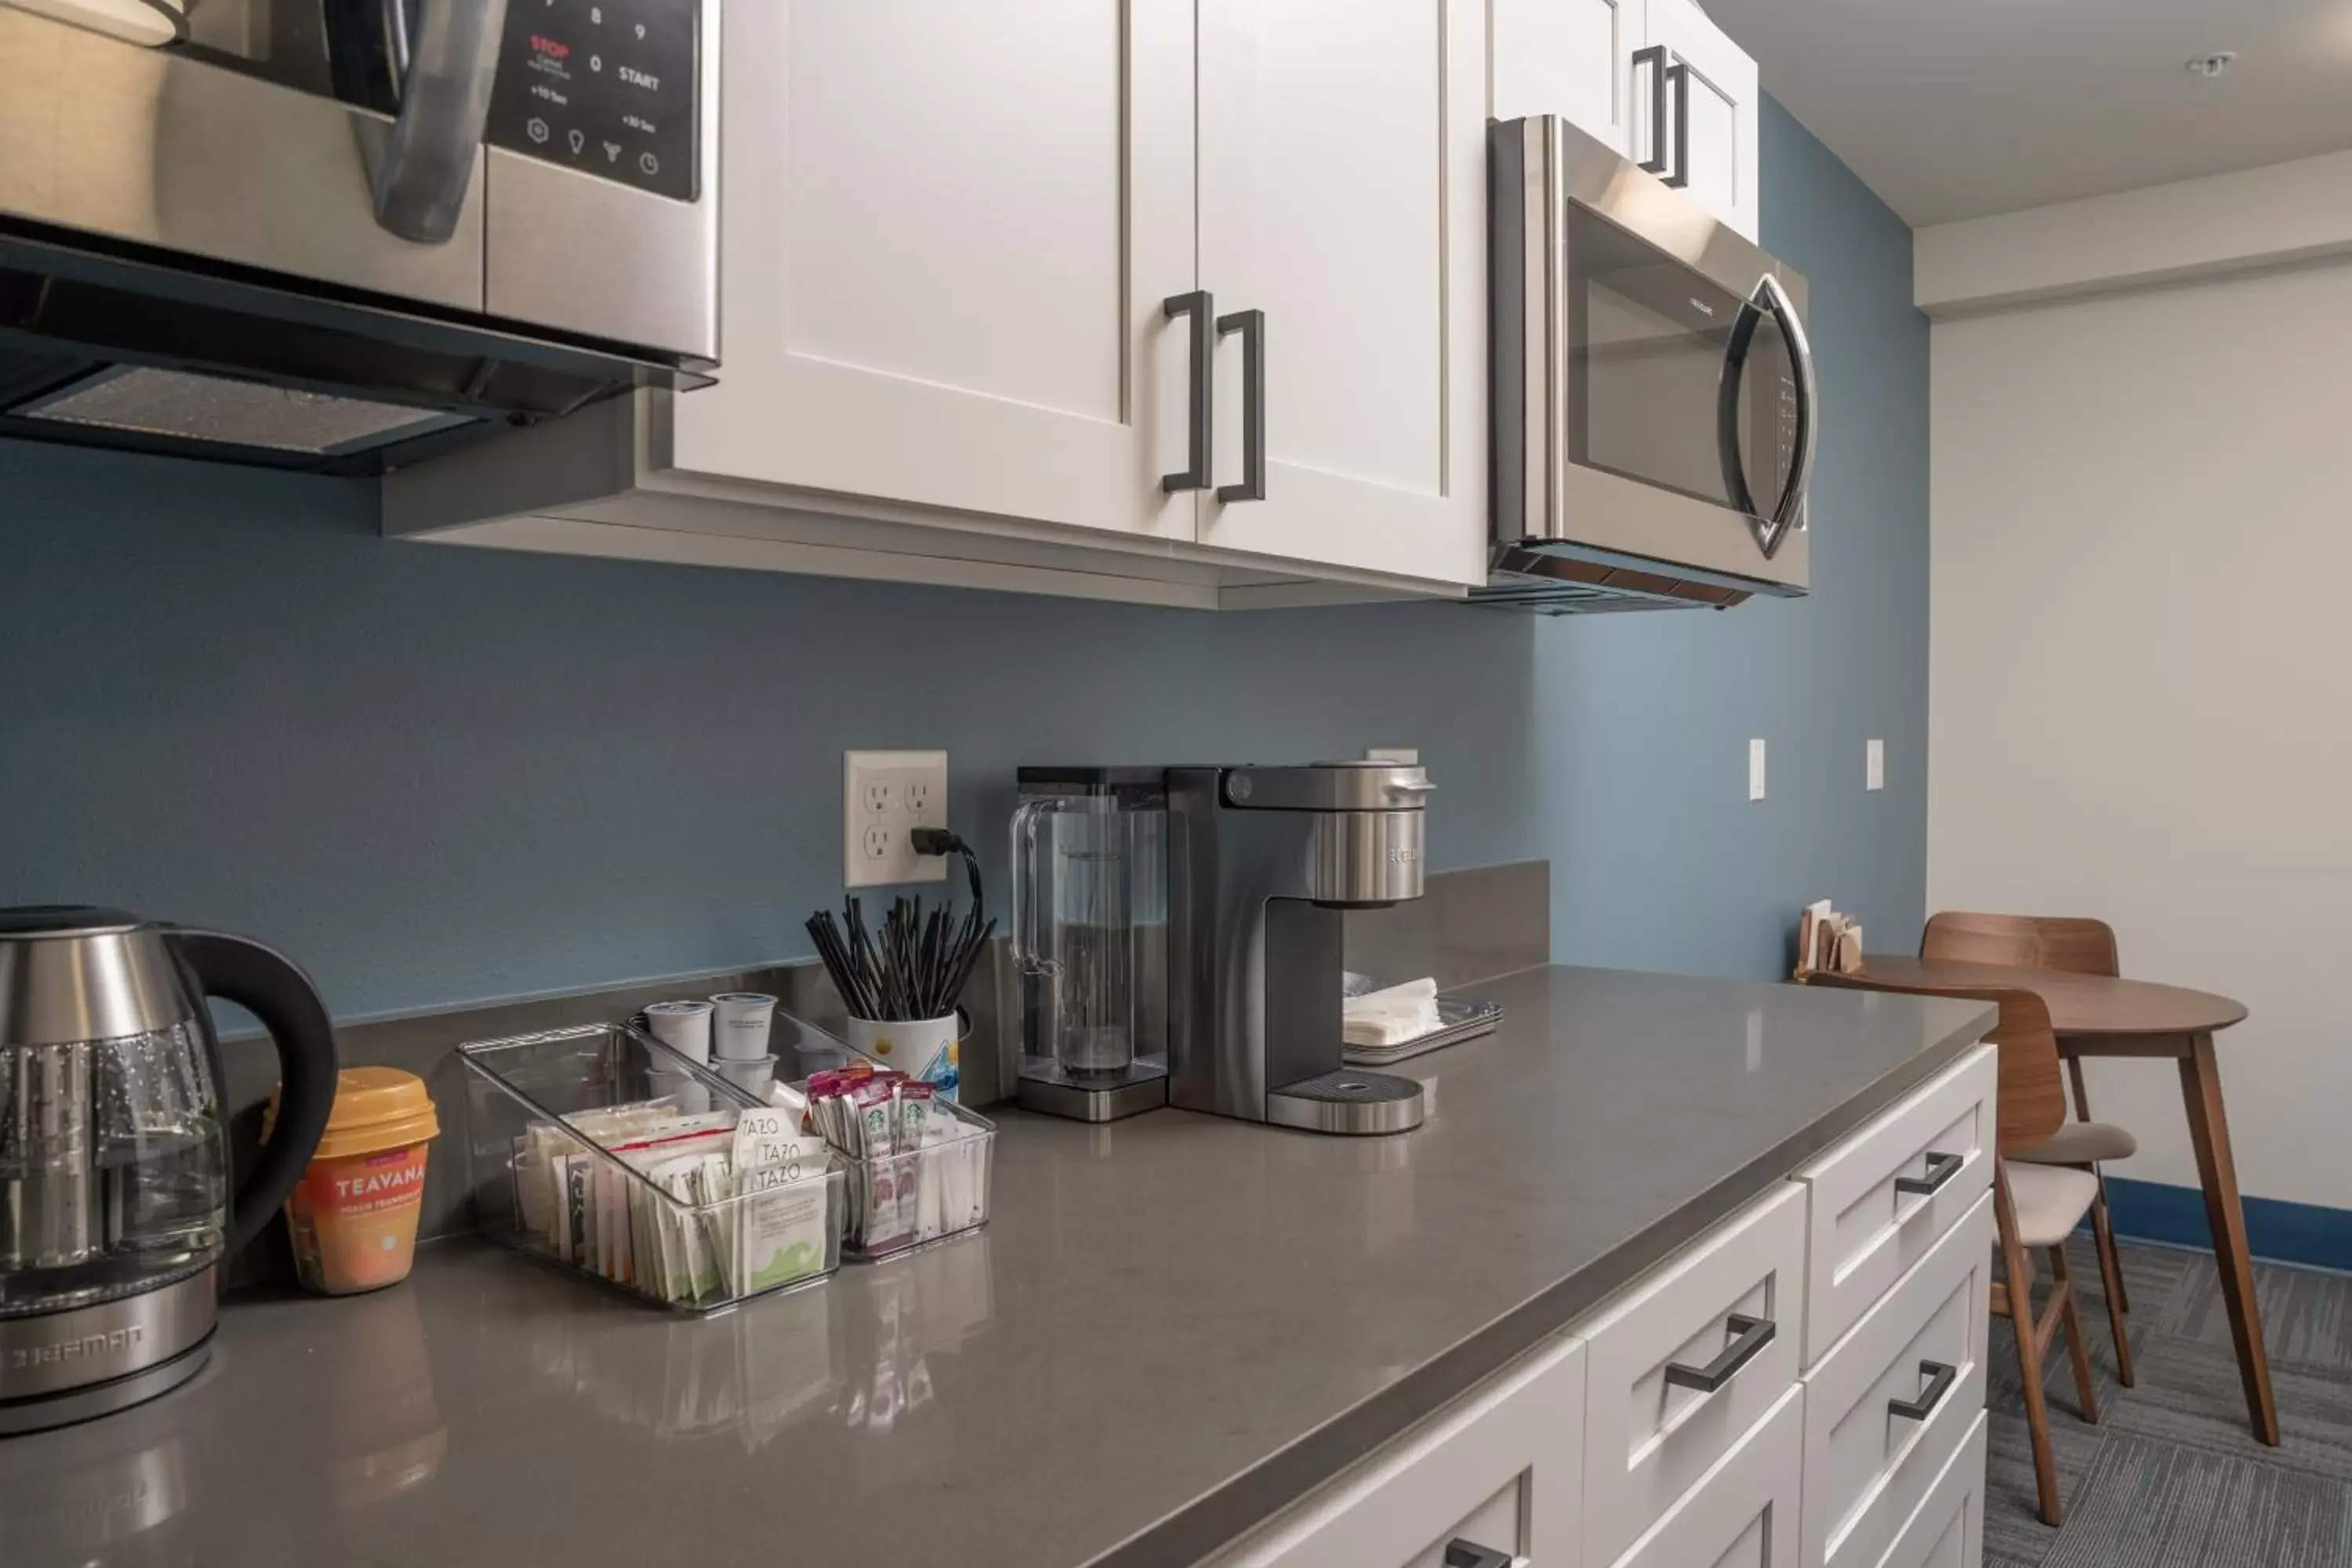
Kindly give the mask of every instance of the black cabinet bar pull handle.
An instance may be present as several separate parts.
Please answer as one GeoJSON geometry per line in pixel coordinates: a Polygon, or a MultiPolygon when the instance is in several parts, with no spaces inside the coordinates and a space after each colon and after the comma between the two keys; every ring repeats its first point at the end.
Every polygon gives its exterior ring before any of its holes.
{"type": "Polygon", "coordinates": [[[1241,483],[1218,487],[1215,493],[1220,503],[1265,500],[1265,311],[1254,308],[1217,318],[1215,324],[1219,338],[1237,331],[1242,334],[1244,359],[1244,478],[1241,483]]]}
{"type": "Polygon", "coordinates": [[[1686,63],[1679,61],[1663,72],[1662,86],[1670,86],[1675,101],[1673,172],[1664,174],[1664,183],[1672,187],[1688,187],[1690,173],[1689,153],[1690,93],[1689,68],[1686,63]]]}
{"type": "Polygon", "coordinates": [[[1965,1163],[1962,1155],[1928,1151],[1925,1156],[1927,1171],[1925,1177],[1902,1176],[1895,1178],[1895,1186],[1897,1193],[1932,1195],[1958,1173],[1965,1163]]]}
{"type": "Polygon", "coordinates": [[[1632,58],[1633,69],[1637,73],[1646,68],[1653,72],[1650,114],[1649,156],[1642,160],[1638,166],[1645,172],[1663,176],[1668,168],[1668,149],[1665,100],[1667,68],[1664,46],[1650,46],[1636,51],[1632,58]]]}
{"type": "Polygon", "coordinates": [[[1492,1550],[1463,1538],[1455,1538],[1448,1542],[1444,1557],[1444,1568],[1523,1568],[1528,1560],[1492,1550]]]}
{"type": "Polygon", "coordinates": [[[1161,480],[1163,491],[1171,493],[1208,488],[1211,482],[1211,457],[1214,341],[1210,331],[1213,316],[1213,296],[1206,290],[1197,290],[1168,297],[1163,303],[1163,316],[1171,321],[1187,316],[1192,318],[1188,353],[1188,466],[1183,471],[1167,474],[1161,480]]]}
{"type": "Polygon", "coordinates": [[[1732,1314],[1726,1319],[1727,1331],[1734,1336],[1724,1351],[1704,1368],[1694,1368],[1679,1363],[1668,1363],[1664,1370],[1666,1384],[1710,1394],[1722,1387],[1743,1367],[1772,1342],[1777,1330],[1773,1321],[1732,1314]]]}
{"type": "Polygon", "coordinates": [[[1957,1367],[1931,1361],[1922,1361],[1919,1364],[1919,1373],[1929,1380],[1916,1401],[1890,1400],[1888,1405],[1889,1415],[1907,1420],[1925,1421],[1929,1417],[1954,1384],[1958,1375],[1957,1367]]]}

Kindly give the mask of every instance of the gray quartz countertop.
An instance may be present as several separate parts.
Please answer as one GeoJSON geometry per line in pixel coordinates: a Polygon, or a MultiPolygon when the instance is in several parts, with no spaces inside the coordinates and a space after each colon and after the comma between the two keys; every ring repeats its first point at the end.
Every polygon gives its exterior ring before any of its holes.
{"type": "Polygon", "coordinates": [[[1188,1563],[1531,1346],[1955,1058],[1990,1021],[1978,1004],[1555,967],[1469,987],[1507,1009],[1498,1033],[1404,1065],[1429,1087],[1426,1126],[1396,1139],[1349,1142],[1166,1110],[1101,1128],[1004,1113],[991,1225],[974,1235],[706,1321],[666,1316],[470,1239],[429,1246],[407,1284],[360,1299],[232,1299],[211,1365],[189,1386],[138,1409],[64,1431],[0,1440],[0,1560],[16,1568],[73,1564],[510,1563],[628,1568],[669,1562],[933,1563],[1027,1568],[1188,1563]]]}

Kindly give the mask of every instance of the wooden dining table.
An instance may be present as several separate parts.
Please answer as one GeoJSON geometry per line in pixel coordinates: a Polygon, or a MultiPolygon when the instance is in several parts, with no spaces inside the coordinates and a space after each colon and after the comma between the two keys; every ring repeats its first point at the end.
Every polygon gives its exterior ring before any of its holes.
{"type": "Polygon", "coordinates": [[[2072,1061],[2093,1058],[2169,1058],[2177,1062],[2224,1300],[2254,1434],[2265,1444],[2278,1446],[2280,1431],[2258,1312],[2244,1222],[2215,1055],[2214,1036],[2246,1018],[2245,1005],[2221,995],[2138,980],[1980,963],[1874,954],[1864,956],[1863,978],[1895,985],[1969,988],[2022,988],[2039,994],[2048,1008],[2061,1054],[2072,1061]]]}

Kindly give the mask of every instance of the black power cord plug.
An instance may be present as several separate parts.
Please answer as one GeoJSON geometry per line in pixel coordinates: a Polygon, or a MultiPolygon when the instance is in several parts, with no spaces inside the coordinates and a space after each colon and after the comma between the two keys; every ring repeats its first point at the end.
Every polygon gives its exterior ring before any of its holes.
{"type": "Polygon", "coordinates": [[[982,907],[982,889],[980,868],[975,854],[959,836],[947,829],[918,826],[909,831],[909,844],[918,855],[929,857],[944,857],[950,854],[961,855],[966,867],[971,899],[975,909],[982,907]]]}

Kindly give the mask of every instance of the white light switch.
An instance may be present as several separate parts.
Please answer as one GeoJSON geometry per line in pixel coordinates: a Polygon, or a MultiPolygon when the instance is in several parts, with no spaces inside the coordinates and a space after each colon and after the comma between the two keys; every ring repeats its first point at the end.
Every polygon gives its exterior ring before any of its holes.
{"type": "Polygon", "coordinates": [[[1874,738],[1866,741],[1865,773],[1865,790],[1870,791],[1883,790],[1885,786],[1885,744],[1884,740],[1874,738]]]}
{"type": "Polygon", "coordinates": [[[1764,738],[1753,738],[1748,744],[1748,797],[1751,802],[1765,800],[1767,791],[1767,746],[1764,738]]]}

